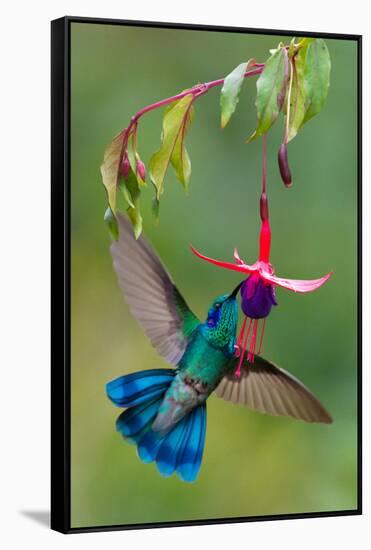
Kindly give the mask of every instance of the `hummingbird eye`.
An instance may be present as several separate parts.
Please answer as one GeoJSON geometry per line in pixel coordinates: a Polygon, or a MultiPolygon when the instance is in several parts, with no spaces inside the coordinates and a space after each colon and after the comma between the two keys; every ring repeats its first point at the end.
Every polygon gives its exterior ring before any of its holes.
{"type": "Polygon", "coordinates": [[[215,304],[215,308],[218,309],[222,306],[221,305],[219,302],[215,304]]]}

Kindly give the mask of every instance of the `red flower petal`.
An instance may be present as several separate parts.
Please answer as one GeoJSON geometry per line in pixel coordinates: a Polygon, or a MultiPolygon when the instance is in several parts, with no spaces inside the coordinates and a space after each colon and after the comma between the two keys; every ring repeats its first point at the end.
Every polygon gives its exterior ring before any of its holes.
{"type": "Polygon", "coordinates": [[[238,265],[227,262],[224,262],[207,257],[198,252],[196,249],[191,246],[192,252],[198,257],[204,260],[217,266],[236,271],[247,274],[253,273],[253,272],[258,270],[246,264],[242,264],[238,265]]]}
{"type": "Polygon", "coordinates": [[[295,292],[304,293],[314,291],[320,287],[329,279],[333,272],[331,272],[319,279],[305,280],[285,279],[277,277],[265,272],[260,275],[265,280],[273,284],[287,289],[295,292]]]}

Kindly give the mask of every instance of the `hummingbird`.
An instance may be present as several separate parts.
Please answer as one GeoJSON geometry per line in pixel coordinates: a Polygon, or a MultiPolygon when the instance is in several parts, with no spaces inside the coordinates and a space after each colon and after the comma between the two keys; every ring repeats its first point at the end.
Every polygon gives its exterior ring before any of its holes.
{"type": "Polygon", "coordinates": [[[161,475],[169,476],[175,473],[185,482],[195,482],[200,469],[206,434],[206,402],[212,393],[226,400],[243,405],[258,412],[278,416],[288,416],[308,422],[331,423],[332,417],[311,391],[292,375],[257,354],[253,364],[243,364],[239,377],[235,375],[238,359],[235,355],[238,314],[237,296],[242,282],[230,293],[217,296],[209,307],[205,321],[201,322],[188,306],[162,262],[142,234],[136,241],[130,223],[125,216],[118,214],[119,238],[111,244],[111,254],[118,281],[130,310],[157,351],[172,368],[158,368],[131,373],[112,380],[106,386],[107,397],[117,406],[125,408],[116,421],[116,428],[126,441],[136,444],[139,458],[145,463],[155,462],[161,475]]]}

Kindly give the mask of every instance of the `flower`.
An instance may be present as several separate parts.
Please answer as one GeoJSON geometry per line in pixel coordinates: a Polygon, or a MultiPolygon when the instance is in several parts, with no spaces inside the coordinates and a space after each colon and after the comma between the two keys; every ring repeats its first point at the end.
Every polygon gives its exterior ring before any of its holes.
{"type": "Polygon", "coordinates": [[[314,291],[323,285],[333,273],[331,272],[321,278],[309,280],[286,279],[275,276],[273,265],[269,262],[271,238],[270,224],[267,215],[263,215],[260,236],[259,260],[252,265],[246,264],[240,257],[236,248],[234,252],[235,263],[224,262],[204,256],[191,246],[192,252],[200,258],[215,265],[247,275],[240,288],[241,300],[241,308],[246,317],[243,322],[236,346],[236,356],[241,357],[235,374],[240,377],[241,368],[246,350],[249,342],[247,361],[253,364],[257,340],[259,319],[264,319],[257,355],[260,355],[265,326],[265,321],[273,306],[277,305],[275,293],[275,287],[281,287],[294,292],[303,293],[314,291]],[[246,330],[247,318],[251,319],[246,330]]]}

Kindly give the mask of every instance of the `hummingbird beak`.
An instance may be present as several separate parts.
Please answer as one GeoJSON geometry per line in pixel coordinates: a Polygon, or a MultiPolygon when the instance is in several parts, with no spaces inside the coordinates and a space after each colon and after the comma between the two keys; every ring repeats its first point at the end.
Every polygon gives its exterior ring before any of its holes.
{"type": "Polygon", "coordinates": [[[243,280],[242,282],[237,285],[237,286],[232,292],[229,296],[228,299],[235,299],[237,295],[237,294],[241,287],[243,283],[243,280]]]}

